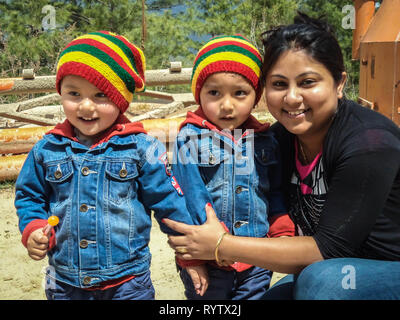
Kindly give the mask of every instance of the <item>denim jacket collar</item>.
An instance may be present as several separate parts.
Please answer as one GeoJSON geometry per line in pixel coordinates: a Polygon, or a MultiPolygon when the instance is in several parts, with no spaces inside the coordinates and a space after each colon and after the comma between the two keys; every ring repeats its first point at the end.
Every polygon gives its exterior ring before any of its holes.
{"type": "MultiPolygon", "coordinates": [[[[147,133],[143,127],[142,123],[138,122],[131,122],[127,117],[122,114],[121,113],[113,125],[89,148],[92,149],[100,145],[105,142],[108,142],[114,136],[121,136],[128,135],[136,133],[147,133]]],[[[71,143],[71,140],[75,142],[79,142],[74,131],[74,128],[68,120],[67,118],[63,123],[58,124],[51,130],[46,133],[44,137],[45,138],[53,143],[58,144],[62,144],[71,143]],[[68,140],[64,139],[57,138],[57,136],[68,138],[68,140]]],[[[122,140],[120,141],[113,139],[113,144],[125,144],[127,141],[122,140]]],[[[130,137],[129,141],[133,140],[130,137]]]]}
{"type": "MultiPolygon", "coordinates": [[[[199,108],[194,112],[188,112],[185,120],[180,126],[180,130],[184,126],[189,123],[199,127],[204,128],[222,133],[222,129],[212,123],[208,121],[200,105],[199,108]]],[[[243,129],[245,131],[244,135],[246,134],[246,130],[251,129],[255,132],[261,132],[265,131],[269,129],[270,125],[269,123],[262,123],[257,120],[252,114],[242,125],[239,129],[243,129]]],[[[224,130],[224,136],[226,133],[224,130]]]]}

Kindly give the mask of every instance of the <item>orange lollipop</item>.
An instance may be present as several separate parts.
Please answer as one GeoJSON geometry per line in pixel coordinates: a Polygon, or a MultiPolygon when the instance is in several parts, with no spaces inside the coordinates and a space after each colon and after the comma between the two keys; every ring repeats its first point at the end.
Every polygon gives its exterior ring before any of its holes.
{"type": "Polygon", "coordinates": [[[59,223],[59,218],[56,216],[50,216],[48,219],[48,224],[54,227],[55,226],[59,223]]]}
{"type": "Polygon", "coordinates": [[[48,221],[48,223],[43,229],[43,234],[47,236],[55,226],[59,223],[59,219],[58,217],[53,215],[54,216],[50,216],[47,221],[48,221]]]}

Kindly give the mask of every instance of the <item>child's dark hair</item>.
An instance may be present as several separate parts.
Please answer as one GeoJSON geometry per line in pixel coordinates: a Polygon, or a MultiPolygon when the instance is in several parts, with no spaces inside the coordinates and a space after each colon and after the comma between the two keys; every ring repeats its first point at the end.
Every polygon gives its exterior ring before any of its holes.
{"type": "Polygon", "coordinates": [[[342,52],[334,33],[330,25],[320,19],[315,19],[310,17],[303,13],[298,12],[293,24],[277,27],[263,33],[264,57],[264,61],[262,71],[263,73],[262,78],[264,83],[268,72],[277,61],[281,54],[288,50],[304,50],[314,59],[324,65],[331,73],[337,84],[342,78],[342,74],[345,70],[342,52]]]}

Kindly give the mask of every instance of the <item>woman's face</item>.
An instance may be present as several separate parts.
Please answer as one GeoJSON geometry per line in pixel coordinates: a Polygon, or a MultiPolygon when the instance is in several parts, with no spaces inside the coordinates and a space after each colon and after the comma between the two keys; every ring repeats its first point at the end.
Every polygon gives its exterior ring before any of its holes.
{"type": "Polygon", "coordinates": [[[324,135],[327,131],[334,114],[337,108],[338,98],[343,97],[343,89],[347,73],[343,72],[342,80],[337,84],[328,69],[322,64],[312,58],[303,50],[288,50],[282,54],[266,76],[266,83],[265,92],[267,105],[271,114],[290,132],[299,136],[324,135]]]}

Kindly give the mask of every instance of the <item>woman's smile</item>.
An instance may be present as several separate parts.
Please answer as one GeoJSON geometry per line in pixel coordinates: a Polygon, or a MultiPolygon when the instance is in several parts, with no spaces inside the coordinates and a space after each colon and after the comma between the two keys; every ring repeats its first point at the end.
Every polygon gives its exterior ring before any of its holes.
{"type": "Polygon", "coordinates": [[[310,108],[306,108],[308,109],[301,109],[293,111],[291,111],[283,109],[283,112],[287,113],[288,117],[294,119],[299,119],[305,117],[307,112],[308,112],[312,109],[310,108]]]}

